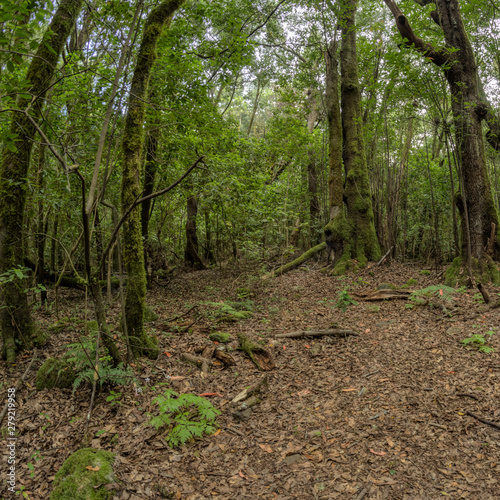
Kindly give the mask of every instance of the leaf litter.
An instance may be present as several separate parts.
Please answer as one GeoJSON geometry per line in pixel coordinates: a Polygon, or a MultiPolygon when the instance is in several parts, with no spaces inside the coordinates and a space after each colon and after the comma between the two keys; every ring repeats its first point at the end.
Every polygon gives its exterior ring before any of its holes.
{"type": "MultiPolygon", "coordinates": [[[[267,282],[252,281],[253,314],[234,322],[220,323],[205,302],[237,301],[237,289],[249,281],[249,273],[209,270],[179,275],[166,288],[158,287],[148,294],[148,303],[160,317],[150,326],[157,331],[162,353],[157,361],[138,360],[135,368],[142,386],[114,387],[123,397],[110,405],[106,389],[97,395],[91,421],[89,446],[116,452],[116,479],[121,487],[114,499],[174,498],[179,499],[300,499],[317,498],[387,499],[442,498],[489,500],[500,498],[500,431],[469,414],[497,423],[500,419],[500,335],[493,335],[487,340],[496,351],[488,354],[466,349],[459,342],[467,336],[499,327],[499,309],[483,312],[472,291],[456,294],[452,317],[428,303],[407,309],[403,300],[383,300],[375,304],[358,300],[343,312],[335,305],[339,291],[362,294],[388,281],[398,288],[414,277],[421,289],[441,283],[435,273],[423,277],[416,267],[392,263],[390,267],[373,268],[338,279],[313,270],[298,270],[267,282]],[[204,394],[221,412],[217,433],[172,450],[148,423],[156,394],[151,387],[163,383],[180,393],[204,394]],[[242,331],[271,351],[278,367],[268,373],[269,382],[246,422],[234,420],[230,400],[263,376],[238,348],[237,333],[242,331]],[[228,368],[216,363],[206,377],[198,368],[180,361],[182,353],[199,351],[211,343],[207,333],[215,330],[230,333],[233,339],[226,347],[238,363],[228,368]],[[274,339],[274,334],[331,327],[355,329],[360,336],[274,339]],[[174,322],[168,321],[196,305],[189,314],[174,322]]],[[[49,498],[54,475],[70,454],[81,447],[91,392],[83,387],[72,396],[71,390],[34,391],[34,370],[18,393],[17,483],[32,500],[49,498]]],[[[38,368],[46,358],[57,356],[62,346],[73,339],[74,331],[64,330],[52,335],[36,363],[38,368]]],[[[84,308],[84,296],[70,291],[62,293],[61,307],[73,315],[84,308]]],[[[3,390],[14,385],[31,359],[21,356],[15,373],[0,373],[3,390]]],[[[114,303],[109,319],[117,323],[119,305],[114,303]]],[[[40,313],[39,320],[46,326],[55,320],[40,313]]],[[[499,292],[490,287],[491,296],[499,292]]]]}

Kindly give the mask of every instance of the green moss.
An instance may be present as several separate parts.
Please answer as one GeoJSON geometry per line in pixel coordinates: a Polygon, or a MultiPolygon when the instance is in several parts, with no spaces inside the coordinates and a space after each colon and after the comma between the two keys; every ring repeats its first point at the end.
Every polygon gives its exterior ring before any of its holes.
{"type": "Polygon", "coordinates": [[[77,375],[71,366],[67,363],[59,359],[52,358],[47,360],[39,369],[36,375],[36,389],[39,391],[45,389],[51,389],[55,387],[63,389],[70,388],[72,387],[77,375]]]}
{"type": "Polygon", "coordinates": [[[229,333],[223,332],[214,332],[209,335],[209,340],[214,341],[221,343],[227,343],[231,341],[231,336],[229,333]]]}
{"type": "Polygon", "coordinates": [[[156,321],[159,317],[150,307],[146,306],[144,310],[144,321],[147,322],[151,322],[156,321]]]}
{"type": "MultiPolygon", "coordinates": [[[[477,259],[472,259],[472,272],[475,279],[482,283],[500,284],[500,273],[494,261],[489,257],[484,257],[482,261],[478,261],[477,259]]],[[[466,263],[464,263],[461,257],[456,257],[448,268],[445,273],[445,284],[448,286],[467,285],[469,281],[469,276],[466,263]]]]}
{"type": "Polygon", "coordinates": [[[114,494],[113,489],[107,490],[105,486],[116,482],[116,480],[112,466],[116,455],[108,451],[89,448],[85,448],[77,451],[70,456],[64,463],[60,470],[56,473],[54,481],[54,488],[49,500],[108,500],[112,498],[114,494]],[[91,467],[99,470],[89,470],[88,467],[91,467]]]}
{"type": "Polygon", "coordinates": [[[407,285],[409,286],[413,286],[418,284],[418,281],[415,279],[411,278],[407,281],[407,285]]]}
{"type": "Polygon", "coordinates": [[[427,276],[431,275],[431,271],[429,270],[421,270],[420,273],[422,275],[427,276]]]}

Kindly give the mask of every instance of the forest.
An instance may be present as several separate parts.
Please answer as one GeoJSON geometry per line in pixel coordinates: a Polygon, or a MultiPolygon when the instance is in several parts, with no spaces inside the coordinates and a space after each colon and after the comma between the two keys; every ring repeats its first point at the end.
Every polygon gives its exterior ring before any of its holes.
{"type": "Polygon", "coordinates": [[[500,226],[500,4],[495,0],[130,0],[1,0],[0,5],[0,424],[3,446],[0,499],[335,499],[496,499],[500,497],[500,226]]]}

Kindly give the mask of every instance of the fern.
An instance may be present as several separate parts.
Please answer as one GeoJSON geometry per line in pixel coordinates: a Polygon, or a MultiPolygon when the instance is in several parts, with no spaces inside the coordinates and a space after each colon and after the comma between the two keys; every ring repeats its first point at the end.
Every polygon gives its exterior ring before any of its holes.
{"type": "Polygon", "coordinates": [[[150,424],[157,429],[164,427],[168,428],[166,440],[171,447],[175,447],[183,444],[195,437],[201,438],[205,435],[213,434],[216,429],[215,417],[221,413],[210,402],[202,397],[191,394],[180,394],[168,388],[164,393],[153,400],[159,407],[160,414],[150,419],[150,424]]]}

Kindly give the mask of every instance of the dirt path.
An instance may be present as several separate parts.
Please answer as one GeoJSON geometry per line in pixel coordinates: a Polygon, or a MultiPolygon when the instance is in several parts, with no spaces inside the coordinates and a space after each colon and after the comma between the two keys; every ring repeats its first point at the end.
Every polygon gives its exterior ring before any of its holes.
{"type": "MultiPolygon", "coordinates": [[[[500,309],[482,315],[475,290],[457,294],[446,308],[456,312],[450,318],[439,307],[421,306],[406,309],[407,300],[356,303],[343,312],[336,306],[339,291],[347,289],[350,296],[388,282],[400,287],[411,278],[417,280],[413,290],[440,283],[434,275],[423,276],[416,267],[393,265],[388,268],[375,268],[341,279],[327,277],[316,271],[297,271],[264,283],[253,284],[253,316],[233,323],[219,323],[218,307],[204,303],[173,325],[164,321],[198,303],[236,300],[244,277],[236,275],[223,277],[213,270],[187,274],[152,292],[150,303],[161,316],[152,326],[158,332],[164,349],[159,361],[141,365],[142,392],[129,388],[114,388],[124,395],[113,407],[100,393],[92,418],[93,446],[119,453],[118,477],[123,487],[118,499],[176,498],[181,499],[416,499],[458,498],[484,500],[500,498],[500,430],[471,417],[467,412],[500,423],[500,309]],[[186,377],[170,383],[178,392],[217,393],[209,399],[223,412],[218,421],[221,432],[172,451],[146,422],[154,408],[150,386],[167,381],[167,376],[186,377]],[[262,376],[237,348],[236,332],[242,331],[273,353],[278,368],[268,373],[270,385],[246,422],[239,422],[232,417],[231,398],[262,376]],[[232,334],[236,366],[225,370],[217,366],[206,378],[193,366],[180,362],[180,355],[211,343],[206,334],[211,326],[232,334]],[[310,328],[327,329],[333,325],[355,330],[360,336],[344,338],[322,338],[274,339],[273,334],[310,328]],[[482,353],[464,348],[459,342],[473,333],[483,334],[494,329],[489,344],[496,352],[482,353]],[[196,321],[188,332],[179,332],[196,321]]],[[[22,472],[18,479],[32,499],[48,499],[51,479],[66,457],[80,445],[89,398],[89,390],[32,393],[24,388],[21,393],[20,413],[25,419],[19,423],[20,435],[18,442],[22,472]]],[[[59,341],[54,341],[42,354],[53,357],[59,341]]],[[[16,380],[2,374],[3,390],[16,380]]],[[[72,333],[60,333],[59,342],[67,341],[72,333]]],[[[500,290],[489,289],[494,298],[500,290]]],[[[28,357],[18,368],[22,372],[28,357]]]]}

